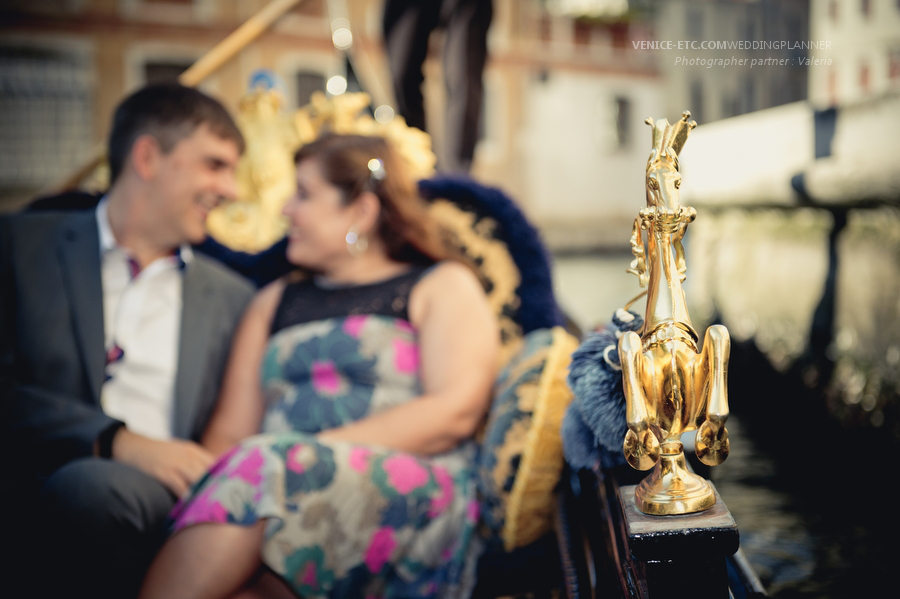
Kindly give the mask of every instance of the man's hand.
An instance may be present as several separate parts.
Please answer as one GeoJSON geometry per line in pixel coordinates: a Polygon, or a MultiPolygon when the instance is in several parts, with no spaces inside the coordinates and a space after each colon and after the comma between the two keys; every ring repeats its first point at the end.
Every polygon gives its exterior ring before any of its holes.
{"type": "Polygon", "coordinates": [[[194,442],[179,440],[162,441],[152,439],[133,433],[122,427],[115,435],[112,445],[112,458],[136,468],[156,479],[178,497],[185,493],[189,488],[215,461],[213,454],[194,442]]]}

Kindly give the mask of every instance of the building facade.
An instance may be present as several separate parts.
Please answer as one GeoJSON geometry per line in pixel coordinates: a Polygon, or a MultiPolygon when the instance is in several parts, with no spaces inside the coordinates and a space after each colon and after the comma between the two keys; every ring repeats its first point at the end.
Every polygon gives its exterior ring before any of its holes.
{"type": "MultiPolygon", "coordinates": [[[[544,230],[550,245],[580,248],[627,244],[628,222],[643,199],[643,164],[647,150],[641,122],[647,115],[662,116],[662,95],[654,56],[634,50],[634,42],[652,38],[652,24],[645,3],[608,3],[606,12],[588,15],[561,2],[495,0],[485,79],[484,112],[472,175],[509,193],[544,230]]],[[[263,0],[54,0],[31,2],[13,0],[0,7],[0,200],[9,209],[62,182],[91,156],[102,150],[112,109],[125,94],[148,82],[173,79],[268,4],[263,0]]],[[[343,89],[368,91],[375,107],[394,104],[381,39],[381,1],[372,0],[302,0],[264,33],[198,84],[234,111],[256,72],[271,73],[289,111],[306,103],[312,91],[325,89],[332,78],[344,78],[343,89]],[[334,36],[338,25],[352,31],[352,46],[342,47],[334,36]]],[[[441,56],[441,33],[435,33],[424,69],[427,125],[440,165],[445,97],[441,56]]]]}
{"type": "Polygon", "coordinates": [[[810,8],[810,28],[814,38],[832,41],[832,50],[816,54],[818,58],[827,60],[826,68],[810,71],[809,100],[812,105],[820,109],[852,103],[881,96],[890,91],[900,89],[900,3],[896,0],[812,0],[810,8]]]}

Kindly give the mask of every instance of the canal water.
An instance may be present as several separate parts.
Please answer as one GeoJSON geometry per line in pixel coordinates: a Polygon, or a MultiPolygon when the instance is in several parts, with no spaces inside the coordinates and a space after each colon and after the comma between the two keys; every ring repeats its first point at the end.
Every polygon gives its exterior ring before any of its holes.
{"type": "MultiPolygon", "coordinates": [[[[711,478],[739,526],[742,548],[770,596],[780,599],[851,599],[897,595],[895,581],[900,573],[900,517],[898,511],[896,452],[900,447],[865,433],[845,431],[822,415],[823,398],[811,398],[781,385],[757,362],[739,358],[746,349],[736,346],[730,387],[731,413],[727,426],[731,440],[731,454],[724,464],[712,469],[711,478]]],[[[585,332],[609,321],[611,314],[639,292],[636,276],[624,273],[632,257],[626,252],[588,256],[557,256],[553,259],[556,294],[566,313],[585,332]]]]}

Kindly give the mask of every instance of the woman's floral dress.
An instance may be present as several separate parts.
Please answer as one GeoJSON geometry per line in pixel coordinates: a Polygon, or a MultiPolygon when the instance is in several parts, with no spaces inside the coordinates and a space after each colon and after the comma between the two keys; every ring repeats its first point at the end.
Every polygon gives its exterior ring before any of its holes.
{"type": "Polygon", "coordinates": [[[467,595],[474,580],[474,564],[479,549],[472,533],[478,516],[472,476],[476,447],[467,442],[447,454],[427,457],[354,443],[318,441],[314,433],[350,422],[414,399],[420,394],[417,336],[406,316],[406,300],[424,268],[416,268],[389,281],[358,287],[324,288],[309,280],[288,285],[279,307],[263,362],[262,379],[267,405],[262,434],[250,437],[224,456],[173,510],[174,531],[203,521],[251,525],[263,517],[268,520],[262,552],[262,561],[303,597],[451,597],[467,595]]]}

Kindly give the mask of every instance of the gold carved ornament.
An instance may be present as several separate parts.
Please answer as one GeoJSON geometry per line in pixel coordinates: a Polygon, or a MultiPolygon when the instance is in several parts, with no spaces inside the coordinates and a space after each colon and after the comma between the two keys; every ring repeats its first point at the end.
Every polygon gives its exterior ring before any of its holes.
{"type": "Polygon", "coordinates": [[[695,453],[703,463],[712,466],[722,463],[729,453],[729,439],[725,425],[729,412],[727,396],[727,368],[730,351],[730,337],[725,326],[713,325],[707,329],[701,350],[698,346],[699,337],[691,324],[682,283],[687,276],[682,240],[689,224],[696,218],[696,210],[678,203],[681,180],[678,156],[695,124],[686,110],[678,122],[645,120],[653,129],[653,146],[646,169],[646,207],[640,210],[632,230],[631,245],[635,259],[628,271],[638,275],[641,286],[647,286],[646,316],[641,334],[626,332],[619,341],[628,430],[624,442],[624,454],[629,464],[639,470],[654,469],[635,491],[636,506],[644,513],[655,515],[686,514],[710,508],[716,503],[715,492],[709,482],[687,469],[681,439],[683,433],[696,430],[695,453]]]}
{"type": "Polygon", "coordinates": [[[269,247],[285,235],[288,226],[280,211],[296,189],[293,154],[303,145],[312,141],[325,132],[379,136],[385,138],[397,151],[415,181],[433,176],[436,159],[431,149],[430,136],[424,132],[407,126],[401,116],[387,123],[380,123],[362,111],[371,103],[367,93],[346,93],[328,99],[323,92],[315,92],[307,105],[290,114],[280,111],[283,100],[278,91],[258,88],[247,93],[240,101],[236,121],[245,138],[246,148],[237,169],[238,200],[219,206],[211,212],[207,224],[210,235],[232,249],[249,252],[257,252],[269,247]]]}

